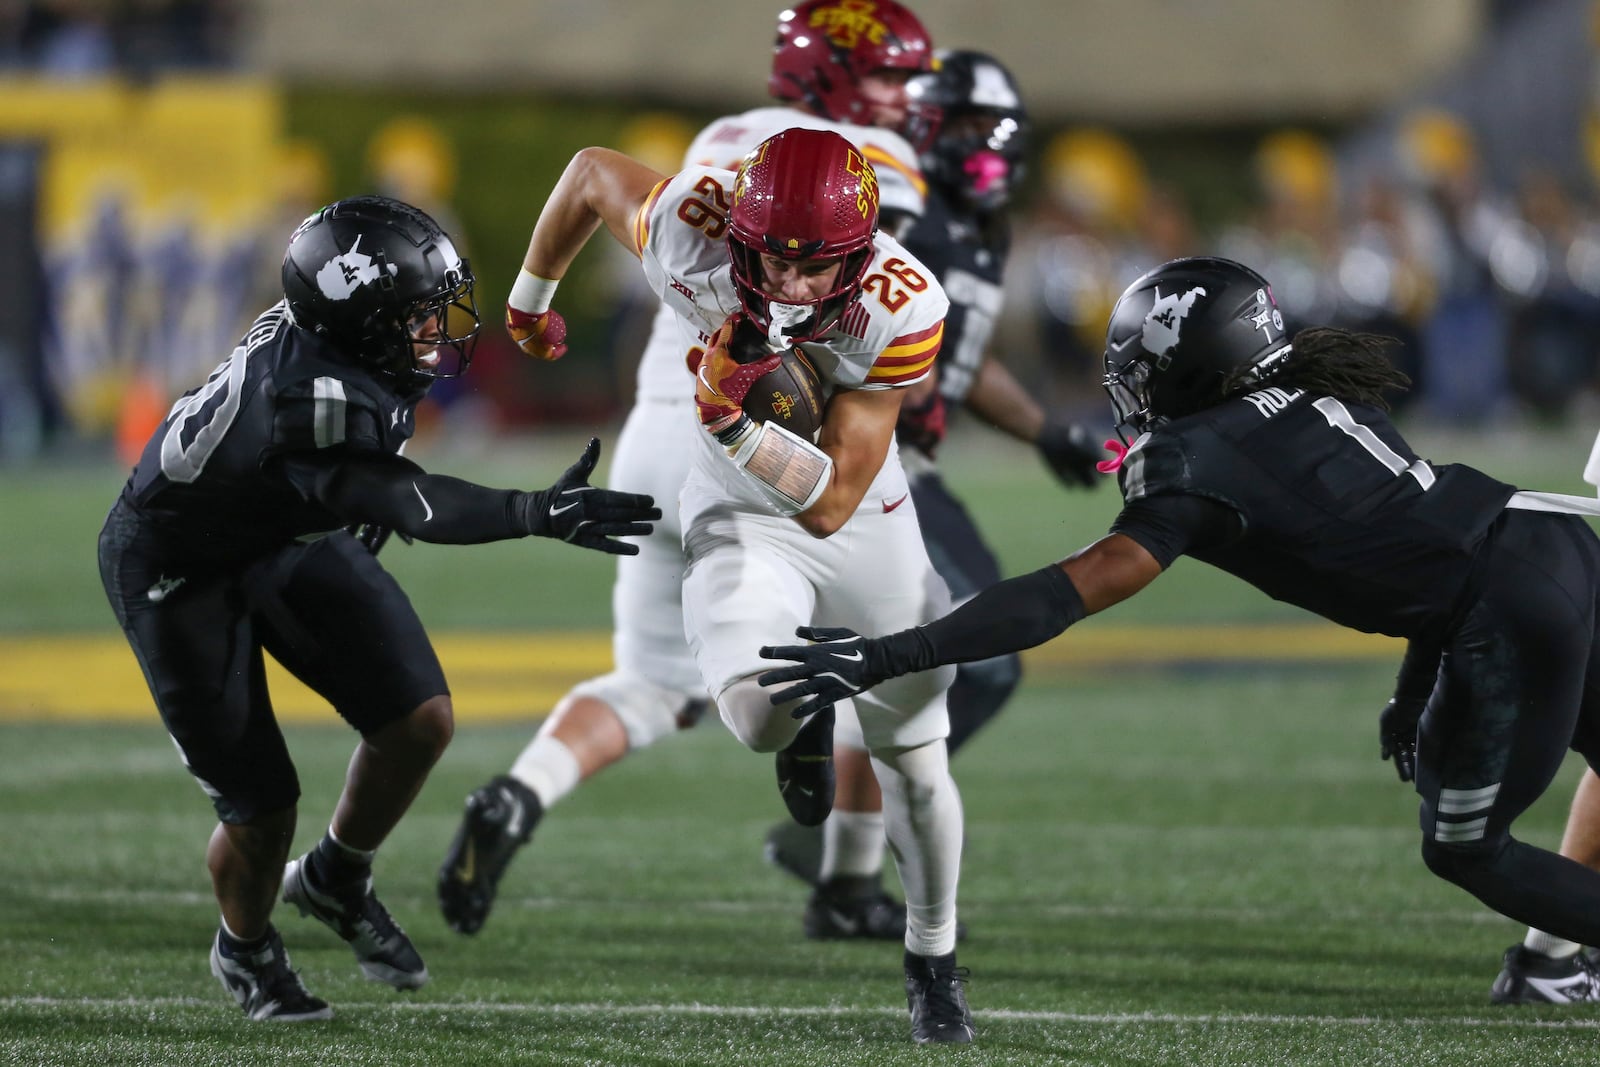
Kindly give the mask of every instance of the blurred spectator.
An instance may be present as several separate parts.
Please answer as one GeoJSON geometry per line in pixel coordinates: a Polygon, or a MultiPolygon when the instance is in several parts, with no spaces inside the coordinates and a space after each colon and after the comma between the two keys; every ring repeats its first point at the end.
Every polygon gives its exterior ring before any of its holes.
{"type": "Polygon", "coordinates": [[[0,5],[0,63],[51,77],[70,79],[97,78],[117,73],[141,78],[159,70],[227,67],[235,63],[240,0],[128,0],[117,4],[99,0],[35,0],[0,5]]]}
{"type": "Polygon", "coordinates": [[[1128,143],[1110,130],[1076,127],[1058,134],[1043,151],[1043,189],[1029,218],[1019,227],[1007,283],[1002,344],[1019,378],[1037,380],[1046,391],[1040,400],[1050,406],[1098,403],[1104,325],[1117,295],[1128,282],[1154,265],[1143,238],[1158,235],[1165,241],[1186,229],[1180,204],[1168,197],[1162,201],[1159,226],[1144,230],[1151,199],[1145,165],[1128,143]],[[1038,367],[1030,372],[1025,355],[1036,351],[1038,367]]]}
{"type": "Polygon", "coordinates": [[[1330,322],[1337,298],[1329,268],[1339,241],[1337,176],[1331,151],[1321,139],[1303,130],[1277,130],[1262,140],[1252,159],[1258,204],[1252,217],[1224,232],[1217,243],[1222,255],[1249,265],[1273,281],[1273,291],[1292,332],[1305,325],[1330,322]]]}
{"type": "Polygon", "coordinates": [[[1436,298],[1421,328],[1427,390],[1421,401],[1431,416],[1453,422],[1482,422],[1501,412],[1507,392],[1505,358],[1508,322],[1489,268],[1489,251],[1512,218],[1504,205],[1483,186],[1474,136],[1458,118],[1442,111],[1423,109],[1406,116],[1400,127],[1397,151],[1403,175],[1410,180],[1408,210],[1413,212],[1420,237],[1419,250],[1433,280],[1436,298]]]}
{"type": "Polygon", "coordinates": [[[1432,281],[1418,253],[1413,231],[1407,226],[1403,189],[1392,176],[1371,173],[1357,182],[1337,253],[1329,267],[1337,304],[1329,323],[1346,329],[1389,336],[1397,343],[1387,352],[1397,367],[1413,381],[1410,390],[1389,396],[1394,411],[1401,412],[1427,391],[1427,383],[1419,324],[1433,303],[1432,281]]]}
{"type": "Polygon", "coordinates": [[[1493,276],[1505,294],[1511,315],[1507,357],[1510,388],[1532,413],[1546,420],[1564,417],[1575,395],[1594,381],[1597,346],[1600,342],[1600,278],[1596,278],[1597,228],[1593,219],[1585,219],[1561,182],[1549,171],[1535,170],[1526,174],[1519,192],[1520,218],[1509,221],[1498,233],[1490,249],[1489,261],[1493,276]]]}

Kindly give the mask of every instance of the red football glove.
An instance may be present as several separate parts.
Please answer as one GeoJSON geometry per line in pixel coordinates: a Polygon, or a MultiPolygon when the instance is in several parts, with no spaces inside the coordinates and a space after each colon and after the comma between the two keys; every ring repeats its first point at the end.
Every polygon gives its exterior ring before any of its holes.
{"type": "Polygon", "coordinates": [[[938,447],[945,437],[947,420],[947,405],[941,393],[934,389],[925,401],[915,406],[902,406],[896,429],[896,436],[901,444],[915,448],[930,458],[934,457],[938,447]]]}
{"type": "Polygon", "coordinates": [[[781,355],[773,353],[741,366],[728,350],[740,317],[736,314],[726,321],[713,336],[700,362],[696,375],[695,397],[699,418],[703,426],[725,444],[740,434],[749,420],[741,406],[754,381],[781,365],[781,355]]]}
{"type": "Polygon", "coordinates": [[[561,315],[553,310],[532,314],[508,305],[506,311],[506,325],[509,332],[523,352],[538,359],[552,361],[561,358],[566,352],[568,347],[565,342],[567,328],[561,315]]]}

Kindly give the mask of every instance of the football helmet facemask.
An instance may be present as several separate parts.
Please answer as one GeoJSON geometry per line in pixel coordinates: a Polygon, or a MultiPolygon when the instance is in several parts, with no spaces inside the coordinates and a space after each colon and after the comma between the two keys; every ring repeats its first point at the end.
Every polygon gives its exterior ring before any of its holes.
{"type": "Polygon", "coordinates": [[[793,128],[762,141],[741,163],[736,176],[727,237],[735,286],[743,311],[776,347],[780,339],[789,344],[819,338],[831,329],[859,294],[878,226],[879,194],[875,170],[848,140],[830,131],[793,128]],[[838,257],[841,267],[832,287],[823,295],[797,303],[779,302],[765,292],[762,255],[792,260],[838,257]]]}
{"type": "Polygon", "coordinates": [[[1125,290],[1112,311],[1107,333],[1103,385],[1110,397],[1119,434],[1128,443],[1127,426],[1136,436],[1166,422],[1216,405],[1238,386],[1262,382],[1281,368],[1293,349],[1269,283],[1255,271],[1234,261],[1211,257],[1191,257],[1171,261],[1143,275],[1125,290]]]}
{"type": "Polygon", "coordinates": [[[894,0],[808,0],[780,13],[768,90],[778,100],[801,103],[817,114],[835,121],[871,125],[870,105],[860,96],[859,80],[875,71],[892,70],[922,71],[928,69],[932,48],[929,35],[915,15],[894,0]]]}
{"type": "Polygon", "coordinates": [[[1028,117],[1012,74],[998,61],[984,53],[972,51],[943,51],[936,53],[931,70],[914,76],[907,82],[908,110],[905,134],[918,151],[924,176],[971,209],[993,213],[1008,204],[1024,177],[1029,131],[1028,117]]]}
{"type": "Polygon", "coordinates": [[[302,222],[291,235],[282,267],[282,281],[289,312],[295,324],[324,338],[356,361],[402,378],[454,378],[466,371],[478,336],[479,320],[473,294],[475,280],[468,264],[433,218],[408,204],[382,196],[359,196],[331,203],[302,222]]]}

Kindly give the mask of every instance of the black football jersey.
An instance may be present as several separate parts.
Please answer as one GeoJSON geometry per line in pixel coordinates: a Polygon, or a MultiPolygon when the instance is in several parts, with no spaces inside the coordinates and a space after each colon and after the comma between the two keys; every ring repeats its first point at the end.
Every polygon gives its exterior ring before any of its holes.
{"type": "Polygon", "coordinates": [[[140,516],[157,546],[190,564],[225,564],[253,557],[299,536],[338,528],[342,521],[315,501],[308,501],[266,460],[278,455],[329,450],[398,452],[414,431],[414,412],[427,387],[405,388],[396,379],[353,363],[317,336],[293,325],[282,302],[259,315],[239,344],[201,386],[182,395],[146,446],[121,496],[124,505],[140,516]]]}
{"type": "Polygon", "coordinates": [[[1004,266],[1010,250],[1010,235],[1004,219],[961,212],[937,189],[930,187],[925,210],[902,239],[902,244],[935,273],[950,301],[938,365],[938,388],[952,413],[962,406],[987,351],[1003,299],[1001,285],[1004,266]]]}
{"type": "Polygon", "coordinates": [[[1192,494],[1223,503],[1242,518],[1242,534],[1223,543],[1193,548],[1188,553],[1250,583],[1273,598],[1300,606],[1350,628],[1410,638],[1434,631],[1448,621],[1471,576],[1473,555],[1515,488],[1460,464],[1434,466],[1416,455],[1380,409],[1296,390],[1266,388],[1157,428],[1134,443],[1118,475],[1126,503],[1168,494],[1192,494]]]}

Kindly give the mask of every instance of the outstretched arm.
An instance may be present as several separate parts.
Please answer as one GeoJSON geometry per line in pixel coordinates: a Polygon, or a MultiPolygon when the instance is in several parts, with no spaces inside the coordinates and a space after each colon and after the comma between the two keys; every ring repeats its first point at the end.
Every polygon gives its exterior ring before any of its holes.
{"type": "Polygon", "coordinates": [[[797,635],[815,644],[761,648],[763,658],[794,661],[798,665],[768,670],[758,679],[763,686],[796,683],[771,695],[774,705],[809,696],[794,712],[799,718],[893,677],[946,664],[980,660],[1033,647],[1057,636],[1075,622],[1136,594],[1163,572],[1160,563],[1138,542],[1123,534],[1111,534],[1057,564],[995,584],[939,620],[883,637],[867,638],[843,628],[799,628],[797,635]]]}
{"type": "Polygon", "coordinates": [[[638,256],[639,250],[634,244],[633,223],[650,192],[665,176],[623,154],[609,149],[594,147],[583,149],[573,157],[547,200],[535,226],[522,267],[531,274],[556,281],[565,276],[570,264],[602,223],[627,250],[638,256]]]}
{"type": "Polygon", "coordinates": [[[633,254],[641,252],[634,242],[633,222],[651,192],[664,176],[623,154],[606,148],[585,148],[572,159],[547,200],[536,223],[522,267],[507,299],[506,329],[525,353],[544,360],[558,359],[566,352],[564,319],[550,307],[556,289],[575,257],[602,224],[633,254]]]}
{"type": "Polygon", "coordinates": [[[581,458],[549,488],[532,492],[494,489],[449,476],[430,474],[407,459],[386,453],[289,455],[276,459],[288,479],[305,498],[317,501],[345,522],[380,526],[420,540],[435,543],[468,544],[530,536],[552,537],[613,554],[636,554],[639,546],[613,538],[648,534],[660,513],[649,496],[596,488],[587,484],[600,452],[599,439],[592,439],[581,458]]]}

